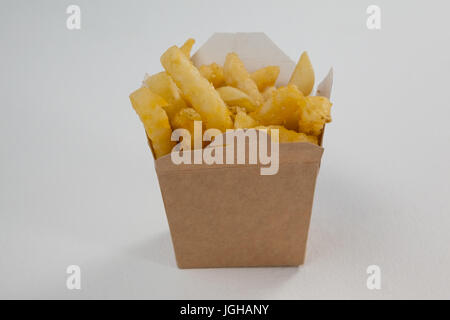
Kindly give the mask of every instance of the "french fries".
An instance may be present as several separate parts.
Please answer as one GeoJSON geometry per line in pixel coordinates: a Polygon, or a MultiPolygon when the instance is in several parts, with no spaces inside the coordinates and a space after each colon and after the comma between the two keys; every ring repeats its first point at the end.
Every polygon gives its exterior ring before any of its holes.
{"type": "Polygon", "coordinates": [[[151,142],[156,158],[158,158],[171,152],[174,144],[171,139],[172,130],[166,113],[162,107],[167,105],[167,103],[163,98],[153,93],[147,87],[143,87],[131,93],[130,98],[133,107],[144,125],[147,135],[151,142]]]}
{"type": "Polygon", "coordinates": [[[201,75],[205,78],[212,83],[215,88],[219,88],[225,84],[225,80],[224,76],[223,69],[222,67],[215,63],[213,63],[209,65],[204,65],[200,66],[199,70],[201,75]]]}
{"type": "Polygon", "coordinates": [[[300,108],[299,112],[299,116],[298,129],[302,132],[312,135],[318,136],[322,133],[325,123],[331,121],[330,108],[331,110],[331,104],[327,98],[321,97],[306,97],[306,103],[303,108],[300,108]]]}
{"type": "Polygon", "coordinates": [[[296,66],[294,71],[291,76],[289,83],[296,85],[299,90],[306,96],[310,94],[313,88],[315,79],[314,71],[307,52],[303,52],[296,66]]]}
{"type": "Polygon", "coordinates": [[[258,126],[258,122],[249,115],[241,108],[237,108],[237,109],[234,122],[234,128],[237,129],[253,128],[257,126],[258,126]]]}
{"type": "Polygon", "coordinates": [[[227,85],[235,87],[241,90],[251,97],[254,102],[258,106],[262,104],[263,100],[261,93],[260,93],[256,84],[250,76],[244,65],[236,53],[227,54],[224,66],[224,73],[225,81],[227,85]]]}
{"type": "Polygon", "coordinates": [[[272,96],[266,101],[263,106],[254,113],[255,118],[265,125],[283,125],[288,129],[302,132],[309,135],[319,136],[321,133],[326,122],[331,122],[331,117],[330,112],[331,104],[327,98],[323,97],[314,97],[310,96],[306,97],[295,85],[291,84],[286,87],[281,87],[272,92],[272,96]]]}
{"type": "Polygon", "coordinates": [[[308,103],[312,104],[313,108],[317,109],[320,114],[324,117],[326,123],[328,123],[332,121],[331,114],[331,109],[332,103],[327,98],[319,96],[309,96],[305,99],[307,99],[308,103]]]}
{"type": "Polygon", "coordinates": [[[257,107],[251,98],[247,94],[240,90],[230,86],[225,86],[218,89],[217,90],[221,97],[228,106],[239,106],[244,108],[248,111],[255,111],[257,107]]]}
{"type": "Polygon", "coordinates": [[[272,96],[254,113],[254,117],[264,125],[283,125],[290,129],[296,130],[298,128],[299,114],[299,110],[305,108],[306,100],[301,91],[299,91],[295,85],[290,85],[286,87],[281,87],[272,92],[272,96]]]}
{"type": "Polygon", "coordinates": [[[266,129],[268,134],[270,135],[273,129],[274,130],[278,130],[279,137],[279,141],[280,143],[291,142],[309,142],[317,145],[318,143],[318,138],[315,136],[309,136],[305,134],[300,132],[300,133],[293,130],[289,130],[282,126],[272,125],[268,126],[258,126],[254,128],[259,129],[266,129]]]}
{"type": "Polygon", "coordinates": [[[191,148],[194,148],[194,136],[195,138],[194,129],[194,121],[201,121],[202,119],[200,115],[192,108],[185,108],[181,110],[175,115],[173,122],[172,127],[173,130],[181,128],[185,129],[189,131],[191,136],[191,148]]]}
{"type": "Polygon", "coordinates": [[[275,87],[281,69],[277,66],[268,66],[249,73],[236,53],[228,53],[223,67],[216,63],[201,66],[197,70],[190,58],[195,39],[189,39],[179,48],[173,45],[161,57],[161,63],[165,71],[150,76],[146,75],[142,87],[131,94],[130,99],[133,106],[143,123],[157,158],[169,153],[175,144],[171,139],[172,130],[181,128],[186,129],[191,133],[191,146],[194,147],[194,121],[202,121],[202,129],[217,129],[223,132],[229,129],[244,129],[251,128],[271,130],[279,130],[279,143],[296,142],[306,142],[317,144],[326,123],[331,122],[331,102],[326,97],[310,95],[314,86],[314,71],[307,53],[303,52],[291,76],[287,86],[275,87]]]}
{"type": "Polygon", "coordinates": [[[274,91],[276,91],[276,87],[274,86],[269,86],[271,87],[267,87],[262,93],[263,98],[264,102],[270,98],[271,98],[274,91]]]}
{"type": "Polygon", "coordinates": [[[178,47],[173,46],[164,53],[161,58],[161,62],[163,66],[175,82],[192,106],[201,116],[206,128],[215,128],[223,132],[227,129],[232,128],[233,125],[229,110],[217,91],[214,88],[200,73],[197,69],[178,47]]]}
{"type": "Polygon", "coordinates": [[[191,52],[192,48],[195,43],[195,40],[193,38],[189,38],[180,48],[180,49],[186,56],[186,57],[190,58],[191,54],[191,52]]]}
{"type": "Polygon", "coordinates": [[[162,97],[167,101],[167,105],[163,106],[163,107],[167,114],[171,123],[176,113],[177,113],[182,109],[188,107],[182,96],[181,92],[172,79],[166,72],[161,72],[150,76],[146,76],[143,82],[143,86],[147,87],[154,93],[162,97]]]}
{"type": "Polygon", "coordinates": [[[256,84],[258,88],[261,92],[265,90],[268,87],[272,87],[274,86],[280,72],[280,68],[277,66],[269,66],[262,68],[250,74],[252,79],[256,84]]]}

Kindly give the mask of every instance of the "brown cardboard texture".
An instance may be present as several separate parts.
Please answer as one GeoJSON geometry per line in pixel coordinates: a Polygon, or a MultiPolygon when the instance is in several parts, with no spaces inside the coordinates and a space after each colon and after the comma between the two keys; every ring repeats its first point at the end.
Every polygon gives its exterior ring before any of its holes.
{"type": "MultiPolygon", "coordinates": [[[[319,169],[323,148],[309,143],[281,143],[279,147],[279,169],[276,175],[261,175],[261,164],[236,164],[236,151],[234,164],[173,164],[170,153],[154,161],[169,225],[177,262],[179,268],[290,266],[297,266],[304,263],[316,179],[319,169]]],[[[216,33],[196,52],[192,59],[196,66],[213,62],[223,63],[227,52],[237,52],[250,72],[268,65],[279,65],[281,70],[277,85],[285,85],[295,65],[264,33],[216,33]]],[[[332,83],[332,71],[317,88],[321,95],[329,97],[332,83]]]]}

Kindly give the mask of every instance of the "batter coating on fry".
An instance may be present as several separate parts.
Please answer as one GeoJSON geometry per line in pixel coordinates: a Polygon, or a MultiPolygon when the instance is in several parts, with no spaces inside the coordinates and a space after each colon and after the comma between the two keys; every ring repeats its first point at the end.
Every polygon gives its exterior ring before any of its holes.
{"type": "Polygon", "coordinates": [[[207,129],[212,128],[216,128],[223,132],[227,129],[232,128],[233,124],[230,113],[226,105],[214,88],[212,84],[202,76],[198,70],[177,46],[173,46],[166,51],[161,57],[161,62],[163,66],[175,82],[182,92],[184,97],[190,102],[192,106],[200,115],[207,129]]]}
{"type": "Polygon", "coordinates": [[[236,53],[228,53],[224,65],[224,75],[227,85],[235,87],[241,90],[251,97],[256,105],[261,105],[263,101],[262,95],[259,91],[257,86],[246,69],[243,63],[240,59],[236,53]]]}

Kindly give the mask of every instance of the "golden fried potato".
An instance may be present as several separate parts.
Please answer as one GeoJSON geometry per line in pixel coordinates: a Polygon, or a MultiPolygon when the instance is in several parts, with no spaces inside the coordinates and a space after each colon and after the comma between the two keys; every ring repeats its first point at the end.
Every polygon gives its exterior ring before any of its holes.
{"type": "Polygon", "coordinates": [[[244,107],[248,111],[254,111],[257,107],[251,98],[247,94],[240,90],[230,86],[227,86],[216,89],[219,94],[224,101],[228,106],[237,106],[244,107]]]}
{"type": "Polygon", "coordinates": [[[258,88],[261,92],[265,90],[268,87],[274,86],[280,72],[280,68],[277,66],[268,66],[266,67],[265,67],[255,71],[255,72],[251,73],[251,77],[256,84],[258,88]]]}
{"type": "Polygon", "coordinates": [[[183,100],[182,95],[180,90],[170,76],[165,72],[162,72],[149,76],[147,74],[143,82],[143,85],[148,88],[154,93],[160,96],[166,100],[168,104],[163,107],[167,114],[171,123],[176,113],[180,110],[187,107],[187,103],[183,100]]]}
{"type": "Polygon", "coordinates": [[[246,112],[246,109],[242,107],[238,106],[228,106],[229,109],[233,115],[236,115],[239,110],[246,112]]]}
{"type": "Polygon", "coordinates": [[[278,129],[279,135],[279,141],[280,143],[289,142],[309,142],[317,145],[318,141],[317,137],[313,136],[309,136],[303,133],[299,133],[293,130],[289,130],[282,126],[275,125],[271,125],[269,126],[257,126],[256,129],[267,129],[267,134],[271,134],[272,130],[274,130],[278,129]]]}
{"type": "Polygon", "coordinates": [[[327,98],[323,97],[307,97],[305,106],[299,110],[299,121],[298,130],[307,134],[312,135],[319,136],[322,132],[325,123],[331,121],[330,108],[331,110],[331,104],[327,98]]]}
{"type": "Polygon", "coordinates": [[[272,97],[273,92],[277,91],[275,86],[271,86],[269,87],[268,87],[264,90],[262,94],[264,102],[270,98],[272,97]]]}
{"type": "Polygon", "coordinates": [[[331,108],[332,104],[328,98],[320,96],[310,96],[306,97],[308,103],[312,104],[313,108],[317,110],[318,110],[325,119],[326,122],[328,123],[332,121],[331,114],[331,108]]]}
{"type": "Polygon", "coordinates": [[[195,139],[194,130],[194,121],[202,121],[200,114],[199,114],[192,108],[185,108],[181,110],[175,115],[172,127],[173,130],[181,128],[186,129],[190,132],[191,138],[191,148],[195,147],[194,146],[194,137],[195,139]]]}
{"type": "Polygon", "coordinates": [[[229,109],[231,113],[231,115],[233,122],[235,121],[235,117],[239,110],[244,111],[242,112],[246,112],[245,108],[237,106],[228,106],[229,109]]]}
{"type": "Polygon", "coordinates": [[[145,87],[143,87],[133,92],[130,96],[130,100],[134,109],[139,116],[144,125],[147,135],[151,142],[156,158],[158,158],[171,152],[171,151],[175,143],[171,141],[171,136],[172,132],[167,115],[163,108],[167,103],[163,98],[155,94],[145,87]]]}
{"type": "Polygon", "coordinates": [[[293,72],[289,81],[289,84],[295,84],[299,90],[306,96],[310,94],[313,88],[315,79],[314,72],[313,68],[308,55],[307,52],[303,52],[295,68],[294,72],[293,72]]]}
{"type": "Polygon", "coordinates": [[[306,105],[306,100],[301,91],[299,91],[295,85],[289,85],[286,87],[281,87],[273,91],[272,95],[253,115],[255,119],[259,121],[264,125],[283,125],[291,130],[295,130],[298,128],[299,114],[299,110],[306,105]]]}
{"type": "Polygon", "coordinates": [[[181,52],[182,51],[189,59],[191,55],[191,52],[192,48],[195,43],[195,40],[193,38],[189,38],[180,48],[181,52]]]}
{"type": "Polygon", "coordinates": [[[258,122],[245,112],[242,108],[238,108],[235,117],[234,123],[234,127],[235,129],[239,129],[252,128],[257,126],[258,122]]]}
{"type": "Polygon", "coordinates": [[[225,81],[227,85],[235,87],[241,90],[251,97],[254,102],[257,106],[261,105],[263,103],[263,99],[261,93],[260,93],[256,84],[252,79],[249,74],[244,65],[236,53],[227,54],[224,66],[224,73],[225,81]]]}
{"type": "Polygon", "coordinates": [[[237,106],[228,106],[229,109],[231,113],[231,115],[233,119],[234,122],[234,117],[237,113],[238,109],[243,109],[245,112],[245,109],[241,107],[237,106]]]}
{"type": "Polygon", "coordinates": [[[207,65],[203,65],[199,67],[200,74],[213,84],[214,87],[217,88],[223,86],[225,83],[223,68],[216,63],[214,63],[207,65]]]}
{"type": "Polygon", "coordinates": [[[202,76],[198,70],[186,56],[182,52],[178,47],[174,46],[166,51],[161,57],[161,62],[163,66],[175,82],[182,92],[184,97],[189,101],[194,109],[200,114],[206,128],[215,128],[225,132],[226,129],[233,127],[233,123],[228,109],[225,103],[221,98],[219,94],[214,88],[212,84],[202,76]]]}

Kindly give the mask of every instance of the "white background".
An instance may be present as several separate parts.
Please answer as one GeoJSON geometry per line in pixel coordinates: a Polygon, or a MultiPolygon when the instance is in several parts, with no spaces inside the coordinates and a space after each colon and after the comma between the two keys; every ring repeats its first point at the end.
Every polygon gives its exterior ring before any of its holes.
{"type": "Polygon", "coordinates": [[[450,176],[448,79],[450,67],[450,51],[448,40],[450,4],[446,1],[80,1],[2,1],[0,15],[0,83],[1,105],[0,128],[0,298],[260,298],[269,299],[338,298],[450,298],[449,276],[450,264],[450,176]],[[322,78],[331,65],[335,68],[333,123],[327,127],[324,156],[318,180],[309,240],[306,264],[299,268],[274,268],[179,270],[176,266],[167,223],[152,160],[142,127],[128,100],[128,95],[139,86],[145,72],[154,73],[162,70],[158,58],[170,45],[183,43],[190,36],[197,40],[197,49],[213,32],[263,31],[295,61],[303,50],[308,50],[318,78],[322,78]],[[66,267],[73,263],[82,268],[82,291],[69,291],[66,287],[66,267]],[[66,29],[66,9],[69,4],[78,4],[82,11],[82,28],[78,32],[66,29]],[[369,291],[366,287],[366,267],[372,264],[380,265],[382,273],[382,290],[369,291]],[[382,30],[368,31],[366,8],[371,4],[380,5],[382,12],[382,30]]]}

